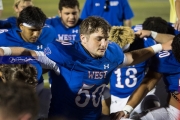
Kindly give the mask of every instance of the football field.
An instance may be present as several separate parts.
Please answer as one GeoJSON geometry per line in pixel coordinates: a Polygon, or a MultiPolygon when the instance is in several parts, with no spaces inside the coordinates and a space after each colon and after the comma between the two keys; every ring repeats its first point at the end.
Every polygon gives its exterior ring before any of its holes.
{"type": "MultiPolygon", "coordinates": [[[[137,24],[142,23],[142,22],[146,17],[153,16],[159,16],[163,18],[168,21],[169,21],[169,12],[170,8],[169,1],[167,0],[129,0],[129,2],[134,12],[135,16],[132,23],[133,25],[137,24]]],[[[58,4],[59,0],[33,0],[34,4],[35,5],[39,7],[44,11],[47,16],[53,16],[57,15],[58,8],[58,4]]],[[[15,0],[3,0],[3,4],[4,8],[3,14],[1,18],[2,19],[6,18],[9,16],[15,15],[13,8],[13,1],[15,0]]],[[[85,0],[79,0],[80,4],[80,8],[82,8],[85,0]]]]}

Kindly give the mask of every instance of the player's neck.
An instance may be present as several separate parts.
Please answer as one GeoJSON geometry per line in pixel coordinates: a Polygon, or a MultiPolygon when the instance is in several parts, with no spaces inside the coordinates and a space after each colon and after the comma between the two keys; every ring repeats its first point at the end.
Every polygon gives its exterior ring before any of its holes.
{"type": "Polygon", "coordinates": [[[92,58],[96,59],[100,59],[100,57],[93,57],[85,47],[81,44],[81,45],[87,54],[89,54],[92,58]]]}

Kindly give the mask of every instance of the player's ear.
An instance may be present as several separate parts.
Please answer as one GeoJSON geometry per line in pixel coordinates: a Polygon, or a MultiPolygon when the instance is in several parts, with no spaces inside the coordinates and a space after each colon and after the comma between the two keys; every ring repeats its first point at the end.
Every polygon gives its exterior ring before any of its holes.
{"type": "Polygon", "coordinates": [[[18,8],[17,7],[19,6],[15,6],[13,7],[15,12],[18,13],[18,8]]]}
{"type": "Polygon", "coordinates": [[[61,17],[61,12],[62,11],[58,10],[59,17],[61,17]]]}
{"type": "Polygon", "coordinates": [[[23,25],[21,22],[19,25],[20,30],[21,29],[22,30],[24,26],[23,25]]]}
{"type": "Polygon", "coordinates": [[[85,44],[86,42],[86,36],[84,34],[80,34],[80,38],[82,43],[85,44]]]}

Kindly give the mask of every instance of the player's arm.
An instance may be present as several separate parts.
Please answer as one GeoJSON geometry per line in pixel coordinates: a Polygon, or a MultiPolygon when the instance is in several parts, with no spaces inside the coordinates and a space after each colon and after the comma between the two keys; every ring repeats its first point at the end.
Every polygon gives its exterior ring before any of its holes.
{"type": "Polygon", "coordinates": [[[145,77],[142,83],[141,84],[134,92],[130,97],[128,100],[127,104],[126,105],[123,110],[116,113],[112,114],[111,115],[112,120],[116,120],[121,118],[124,117],[129,117],[129,115],[133,109],[137,106],[146,95],[147,93],[153,89],[160,79],[162,75],[159,73],[152,71],[148,71],[148,72],[145,77]]]}
{"type": "Polygon", "coordinates": [[[32,56],[36,58],[37,58],[37,56],[35,52],[35,51],[21,47],[0,47],[0,56],[32,56]]]}
{"type": "Polygon", "coordinates": [[[125,53],[124,61],[122,65],[125,66],[129,66],[137,64],[142,62],[146,60],[154,55],[159,52],[163,50],[170,50],[172,49],[171,46],[172,41],[169,41],[169,42],[162,44],[157,44],[150,47],[145,48],[136,50],[129,52],[125,53]]]}
{"type": "Polygon", "coordinates": [[[177,20],[174,26],[175,29],[179,31],[180,31],[180,0],[176,0],[175,3],[175,8],[176,12],[177,20]]]}
{"type": "Polygon", "coordinates": [[[153,71],[149,70],[140,86],[135,90],[135,91],[130,97],[127,103],[127,105],[129,105],[133,107],[134,108],[136,107],[147,94],[148,92],[152,90],[159,81],[160,80],[162,75],[160,73],[153,71]]]}
{"type": "Polygon", "coordinates": [[[140,38],[147,37],[151,36],[153,39],[159,43],[165,43],[171,40],[174,40],[172,39],[176,36],[168,34],[163,34],[152,31],[146,30],[140,30],[136,32],[135,31],[135,35],[139,36],[140,38]]]}
{"type": "Polygon", "coordinates": [[[111,97],[108,98],[103,100],[102,101],[102,115],[108,115],[109,117],[110,111],[110,107],[111,101],[111,97]]]}
{"type": "Polygon", "coordinates": [[[59,69],[56,64],[55,62],[50,59],[41,51],[36,51],[28,49],[21,47],[0,47],[0,56],[31,56],[35,58],[35,59],[41,63],[42,68],[46,69],[50,69],[54,70],[58,75],[60,73],[59,69]]]}
{"type": "Polygon", "coordinates": [[[2,16],[3,6],[2,0],[0,0],[0,18],[2,16]]]}
{"type": "Polygon", "coordinates": [[[126,26],[131,27],[132,24],[130,23],[132,23],[131,20],[132,19],[127,19],[129,20],[124,20],[125,27],[126,26]]]}
{"type": "Polygon", "coordinates": [[[105,115],[109,115],[110,114],[110,110],[111,98],[110,91],[108,86],[106,86],[103,92],[102,97],[102,114],[105,115]]]}

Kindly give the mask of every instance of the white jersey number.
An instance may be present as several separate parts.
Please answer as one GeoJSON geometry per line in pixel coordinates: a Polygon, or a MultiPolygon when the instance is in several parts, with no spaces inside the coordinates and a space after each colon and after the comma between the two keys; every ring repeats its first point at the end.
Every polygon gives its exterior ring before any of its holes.
{"type": "Polygon", "coordinates": [[[97,107],[98,106],[100,101],[101,101],[101,97],[103,92],[106,85],[107,84],[103,84],[95,89],[95,90],[92,94],[92,96],[89,91],[89,90],[95,86],[93,85],[90,86],[90,85],[83,84],[82,88],[79,90],[78,95],[75,99],[75,101],[77,105],[77,106],[81,107],[85,107],[90,101],[92,97],[92,102],[94,107],[97,107]],[[80,103],[81,99],[81,94],[85,94],[86,98],[83,103],[80,103]],[[101,91],[98,93],[98,92],[100,89],[101,91]],[[97,101],[96,99],[97,97],[97,101]],[[99,95],[96,95],[97,94],[99,95]]]}
{"type": "MultiPolygon", "coordinates": [[[[128,87],[134,87],[136,85],[137,81],[137,79],[135,75],[137,74],[137,70],[134,68],[129,68],[126,70],[126,74],[127,78],[125,80],[125,85],[128,87]],[[131,83],[130,85],[130,81],[134,81],[131,83]]],[[[117,78],[117,82],[115,86],[119,88],[124,88],[124,86],[121,82],[121,69],[120,68],[116,70],[115,73],[117,78]]]]}

